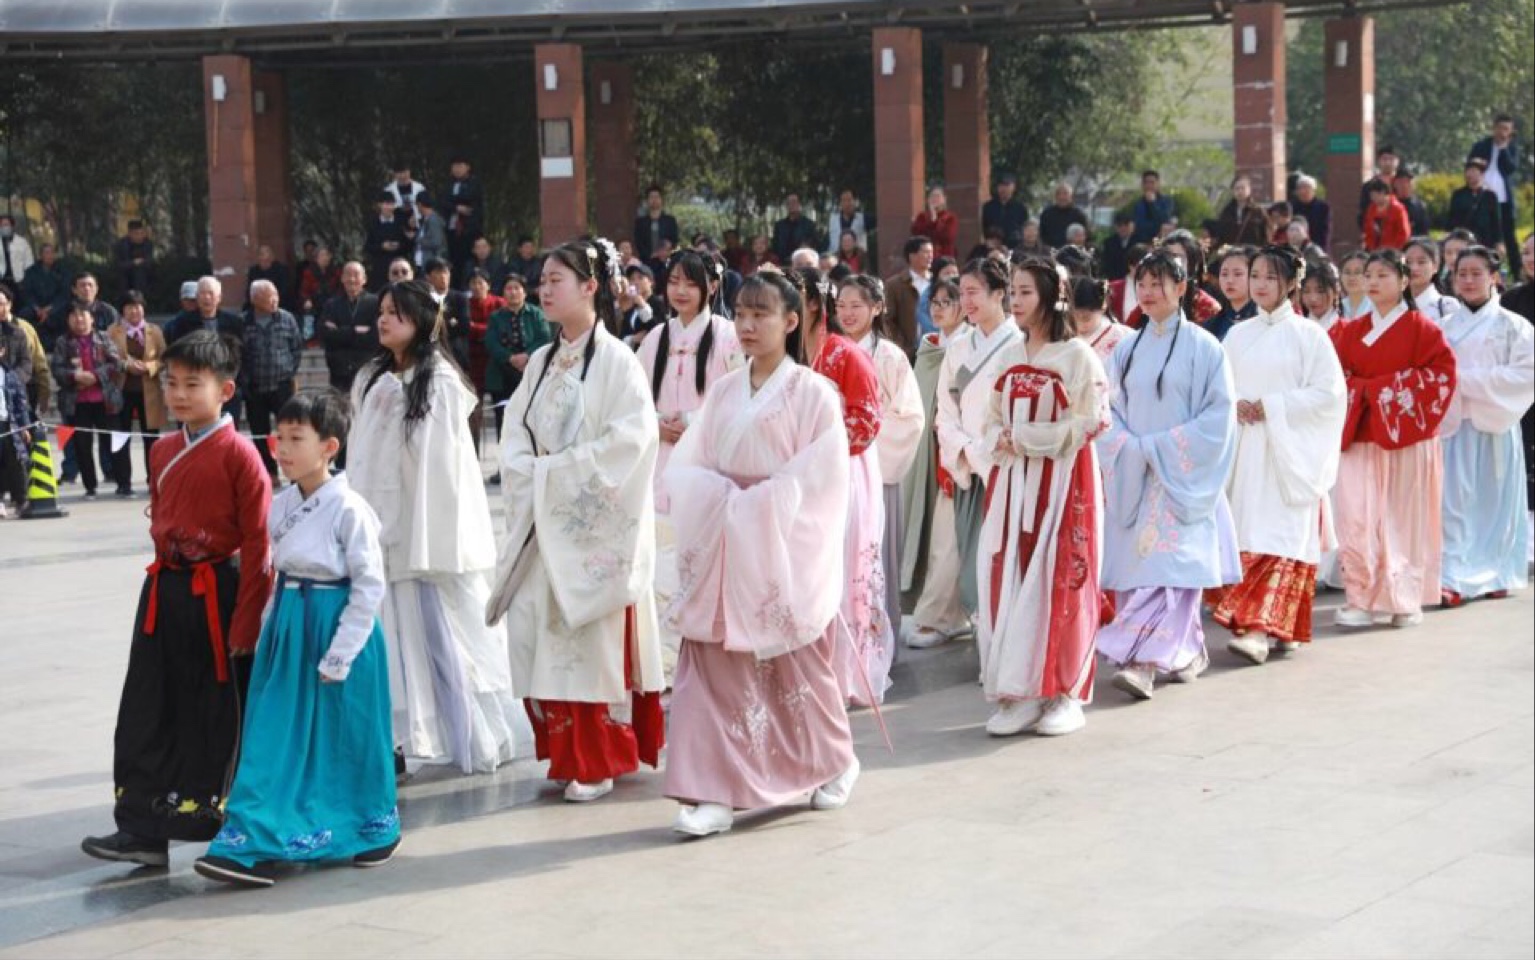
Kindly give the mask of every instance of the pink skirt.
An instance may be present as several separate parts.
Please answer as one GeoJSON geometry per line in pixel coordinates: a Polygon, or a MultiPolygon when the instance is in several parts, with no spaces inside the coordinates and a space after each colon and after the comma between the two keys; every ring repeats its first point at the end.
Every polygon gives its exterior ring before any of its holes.
{"type": "Polygon", "coordinates": [[[1436,438],[1392,452],[1373,444],[1356,443],[1342,453],[1333,498],[1341,574],[1349,607],[1380,613],[1411,614],[1439,602],[1441,581],[1443,460],[1440,441],[1436,438]]]}

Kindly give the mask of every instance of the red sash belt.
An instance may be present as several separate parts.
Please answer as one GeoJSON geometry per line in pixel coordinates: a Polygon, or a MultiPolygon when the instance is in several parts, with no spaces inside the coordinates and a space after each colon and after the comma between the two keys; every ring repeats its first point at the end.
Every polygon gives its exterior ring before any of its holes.
{"type": "Polygon", "coordinates": [[[218,585],[214,562],[199,562],[183,568],[157,558],[145,569],[151,579],[151,587],[142,630],[147,635],[154,635],[157,622],[159,574],[164,569],[177,570],[190,569],[192,576],[192,595],[203,597],[210,639],[218,682],[226,684],[229,680],[228,656],[222,629],[218,598],[218,585]]]}

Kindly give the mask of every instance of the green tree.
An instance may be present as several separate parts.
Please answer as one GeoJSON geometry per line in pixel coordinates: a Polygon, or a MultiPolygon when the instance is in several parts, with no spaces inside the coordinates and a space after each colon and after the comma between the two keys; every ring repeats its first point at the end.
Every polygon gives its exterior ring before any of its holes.
{"type": "MultiPolygon", "coordinates": [[[[1525,177],[1528,182],[1535,142],[1535,91],[1530,64],[1535,63],[1535,5],[1528,0],[1480,0],[1476,3],[1393,11],[1375,19],[1376,62],[1376,143],[1394,145],[1416,170],[1458,171],[1471,144],[1487,134],[1492,115],[1503,111],[1516,116],[1525,177]]],[[[1287,52],[1290,166],[1318,172],[1325,168],[1324,91],[1324,23],[1307,19],[1287,52]]]]}

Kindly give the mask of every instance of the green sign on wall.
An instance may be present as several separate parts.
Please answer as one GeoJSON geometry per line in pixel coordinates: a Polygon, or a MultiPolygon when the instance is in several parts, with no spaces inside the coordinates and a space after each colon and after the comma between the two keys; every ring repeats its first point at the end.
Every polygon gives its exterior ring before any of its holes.
{"type": "Polygon", "coordinates": [[[1328,154],[1359,154],[1362,150],[1362,139],[1360,134],[1331,134],[1328,140],[1328,154]]]}

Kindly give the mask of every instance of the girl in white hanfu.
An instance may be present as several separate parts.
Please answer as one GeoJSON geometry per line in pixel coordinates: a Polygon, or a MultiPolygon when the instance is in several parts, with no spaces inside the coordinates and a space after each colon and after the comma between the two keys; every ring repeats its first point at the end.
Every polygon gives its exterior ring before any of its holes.
{"type": "Polygon", "coordinates": [[[877,372],[881,418],[875,449],[883,482],[885,526],[882,547],[886,610],[893,634],[899,637],[902,620],[900,589],[900,566],[905,529],[901,486],[914,461],[926,422],[913,368],[903,349],[885,335],[883,320],[885,302],[882,282],[873,276],[855,275],[844,282],[837,293],[837,316],[848,338],[858,345],[872,360],[877,372]]]}
{"type": "Polygon", "coordinates": [[[990,478],[979,569],[982,604],[977,631],[986,699],[998,705],[986,728],[992,736],[1010,736],[1032,729],[1043,735],[1068,735],[1086,724],[1081,704],[1092,698],[1095,637],[1100,624],[1099,558],[1103,527],[1100,476],[1092,441],[1109,423],[1104,369],[1089,343],[1074,336],[1060,274],[1050,261],[1030,257],[1012,268],[1010,307],[1024,338],[1004,350],[1001,375],[993,385],[986,431],[996,465],[990,478]]]}
{"type": "Polygon", "coordinates": [[[801,295],[780,273],[761,272],[745,281],[736,303],[736,324],[751,364],[720,379],[678,447],[664,482],[671,495],[681,550],[681,583],[668,617],[684,638],[671,704],[666,793],[683,803],[674,830],[697,837],[729,830],[736,810],[783,805],[810,795],[814,809],[843,807],[858,773],[837,667],[838,620],[842,599],[843,542],[834,532],[844,528],[848,508],[849,450],[836,389],[805,365],[800,333],[801,295]]]}
{"type": "Polygon", "coordinates": [[[356,417],[348,437],[348,474],[353,488],[379,515],[388,586],[380,614],[389,651],[395,742],[410,756],[450,761],[465,772],[493,770],[516,753],[519,727],[526,747],[526,723],[520,716],[507,663],[506,632],[485,625],[482,614],[490,590],[486,576],[495,568],[496,550],[490,512],[468,422],[478,399],[448,351],[442,315],[429,287],[418,281],[391,284],[380,297],[379,337],[384,353],[359,371],[351,394],[356,417]]]}
{"type": "Polygon", "coordinates": [[[1525,463],[1520,434],[1520,419],[1535,400],[1535,335],[1528,320],[1500,306],[1496,298],[1497,255],[1483,246],[1473,246],[1462,252],[1454,265],[1455,291],[1464,305],[1443,323],[1444,333],[1456,355],[1457,389],[1441,429],[1444,447],[1444,479],[1442,597],[1447,607],[1475,597],[1500,598],[1526,585],[1530,535],[1526,512],[1525,463]]]}
{"type": "Polygon", "coordinates": [[[556,248],[544,262],[540,295],[546,315],[561,328],[556,342],[535,352],[509,404],[500,443],[507,534],[497,571],[497,587],[485,616],[492,623],[507,615],[513,677],[532,717],[538,758],[549,760],[549,778],[565,782],[567,801],[588,802],[610,793],[616,777],[636,770],[641,761],[655,767],[665,737],[660,695],[664,681],[653,588],[654,542],[653,471],[659,445],[658,422],[645,372],[633,352],[609,331],[617,328],[618,255],[605,240],[579,240],[556,248]]]}
{"type": "MultiPolygon", "coordinates": [[[[666,297],[673,316],[653,328],[644,339],[637,355],[648,377],[659,420],[660,445],[656,467],[655,500],[657,546],[655,584],[657,609],[664,610],[675,591],[677,579],[677,547],[670,516],[670,502],[661,484],[667,462],[713,383],[744,362],[732,322],[713,309],[717,306],[724,266],[718,259],[686,249],[671,257],[664,277],[666,297]]],[[[668,678],[673,673],[680,639],[662,624],[661,637],[668,678]]]]}
{"type": "Polygon", "coordinates": [[[978,548],[986,501],[986,485],[993,466],[993,446],[986,443],[985,432],[992,393],[1000,375],[1005,349],[1022,336],[1004,308],[1009,283],[1008,266],[988,258],[972,260],[962,272],[959,282],[961,308],[972,324],[971,333],[950,345],[940,371],[937,395],[936,429],[941,465],[953,477],[957,546],[960,558],[959,584],[962,604],[973,617],[979,611],[978,572],[978,548]]]}
{"type": "Polygon", "coordinates": [[[1244,574],[1240,584],[1211,592],[1214,619],[1234,633],[1227,649],[1255,665],[1265,663],[1273,649],[1286,654],[1310,641],[1318,564],[1323,550],[1335,544],[1328,494],[1336,479],[1346,398],[1343,374],[1330,338],[1317,323],[1295,313],[1289,300],[1304,272],[1303,259],[1289,247],[1274,246],[1253,255],[1249,262],[1250,294],[1259,311],[1253,318],[1234,327],[1223,342],[1236,390],[1237,437],[1235,459],[1227,487],[1244,574]]]}

